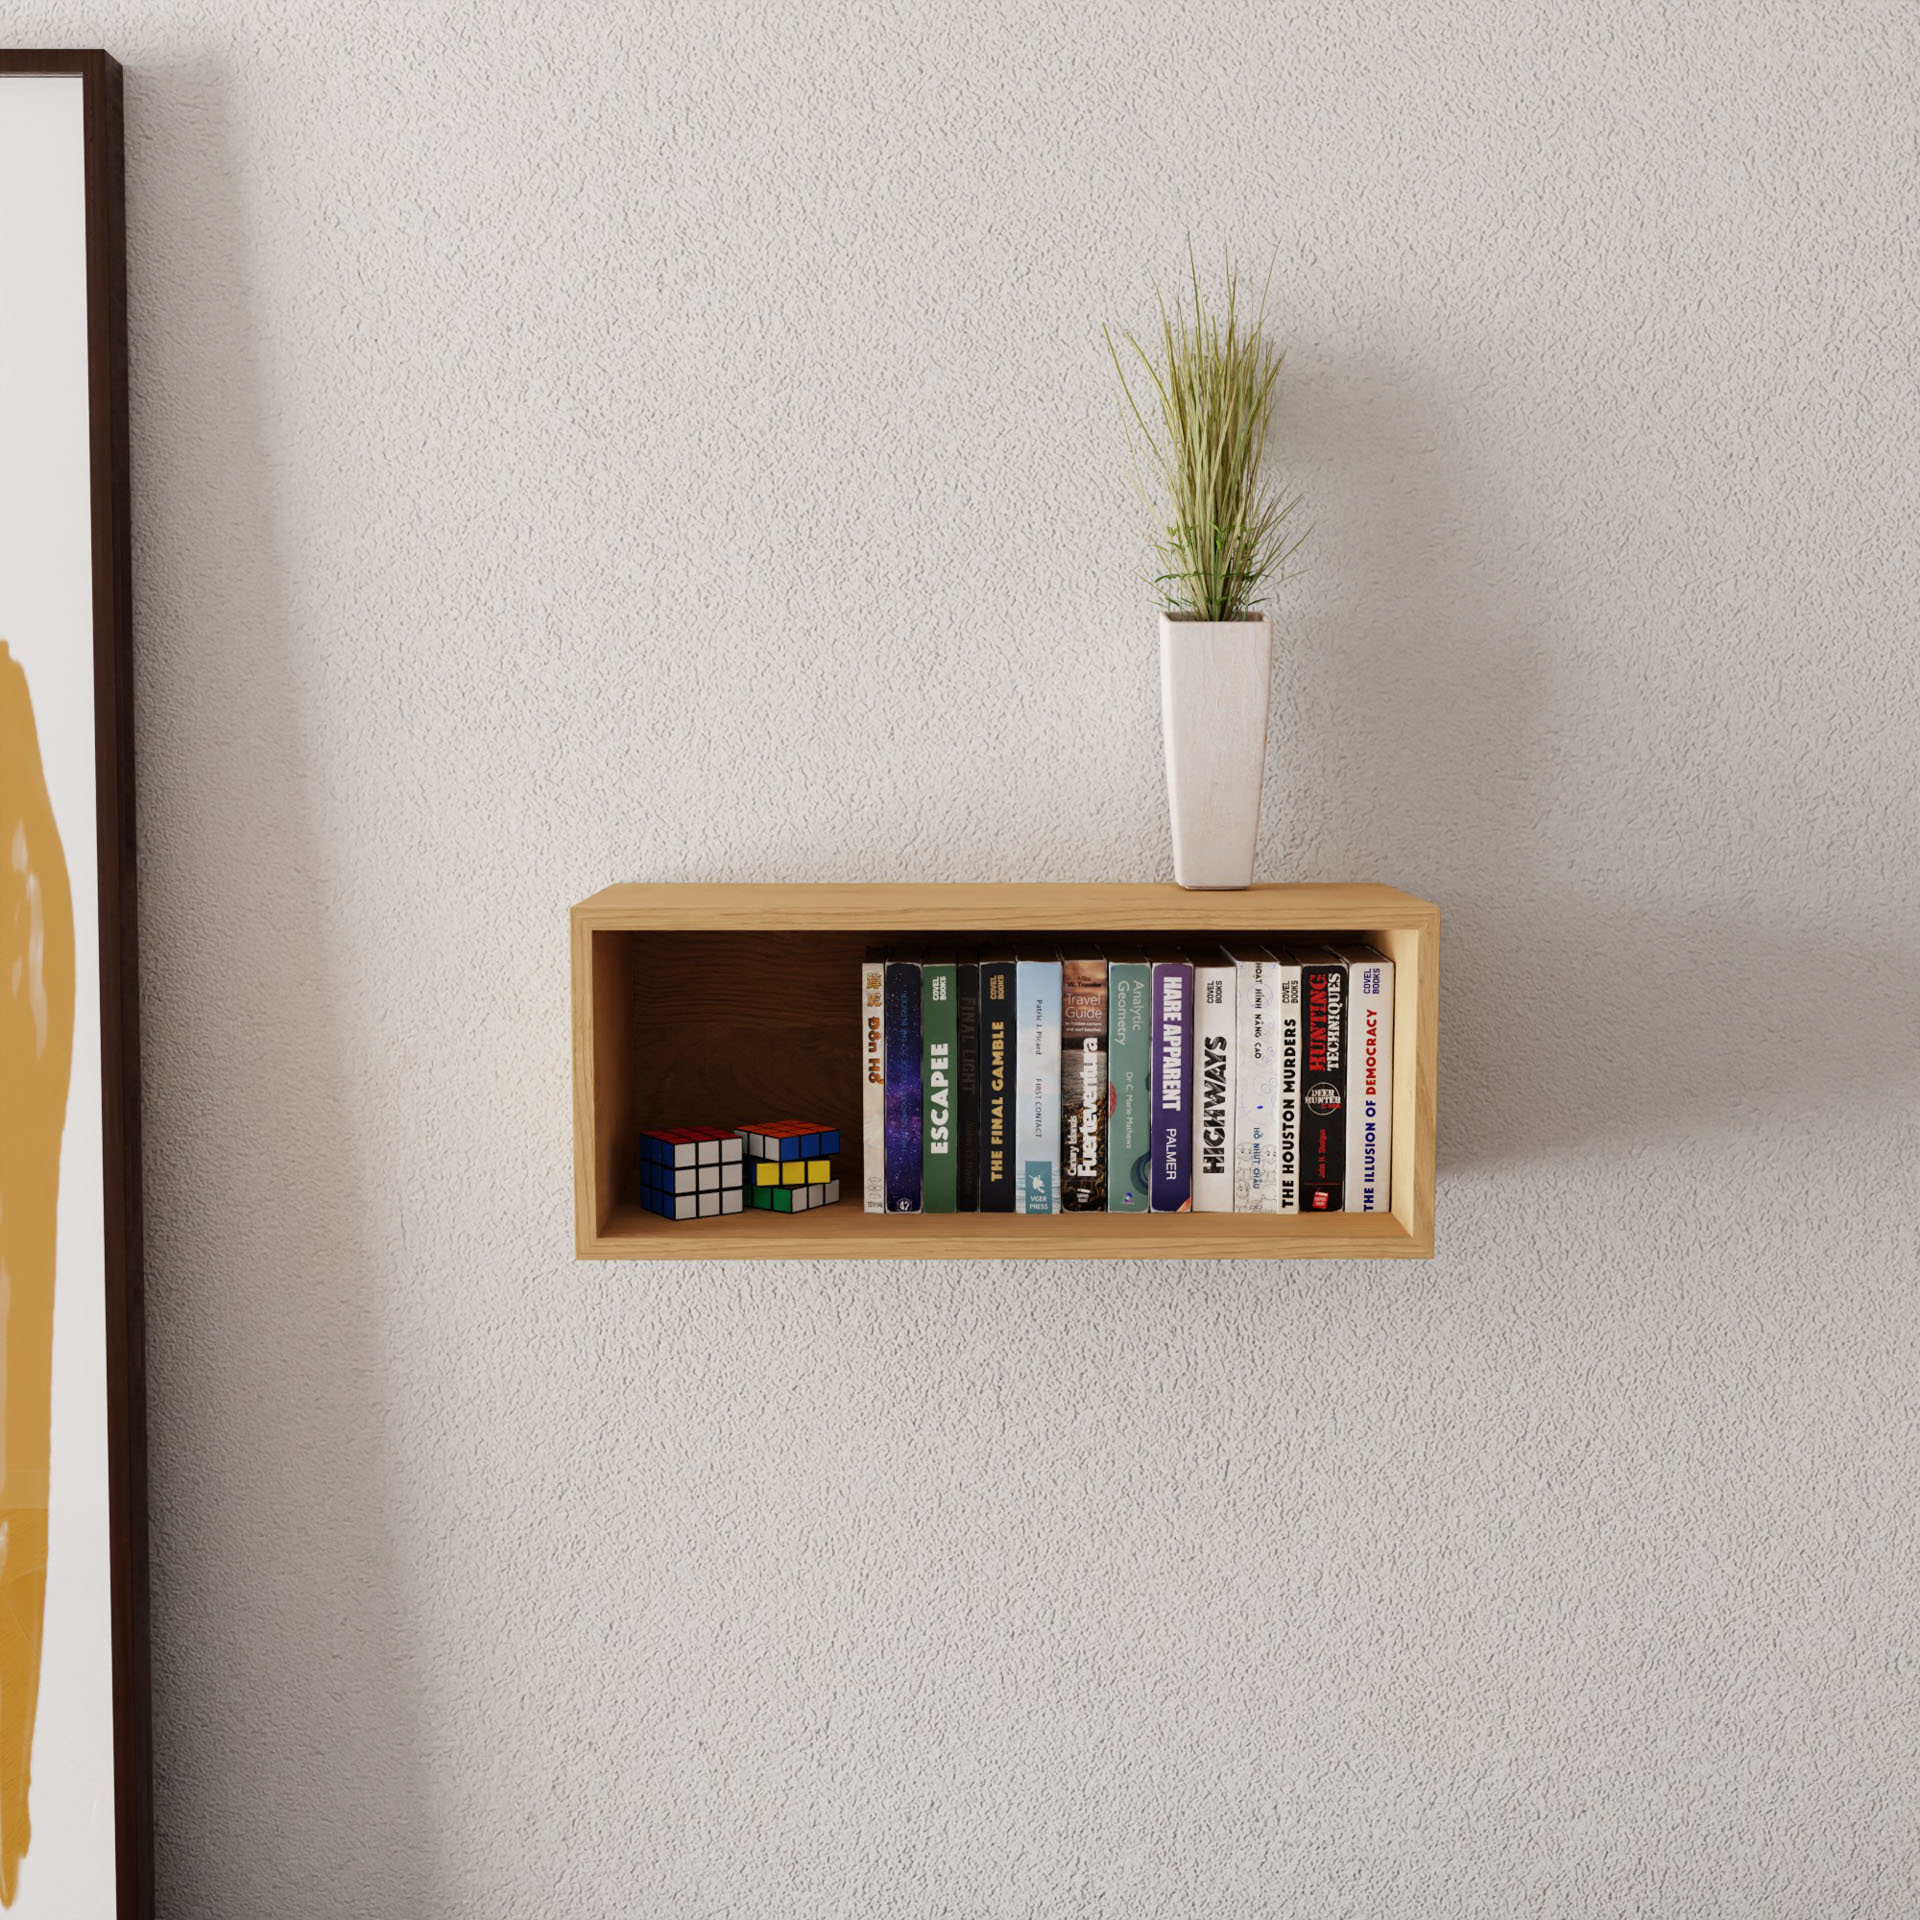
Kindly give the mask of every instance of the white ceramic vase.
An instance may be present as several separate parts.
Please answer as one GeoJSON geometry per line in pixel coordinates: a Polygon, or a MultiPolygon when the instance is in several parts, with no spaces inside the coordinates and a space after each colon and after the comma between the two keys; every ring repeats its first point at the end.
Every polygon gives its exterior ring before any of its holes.
{"type": "Polygon", "coordinates": [[[1215,622],[1162,614],[1160,628],[1163,728],[1176,881],[1188,889],[1245,889],[1252,881],[1263,782],[1271,668],[1271,622],[1266,614],[1215,622]]]}

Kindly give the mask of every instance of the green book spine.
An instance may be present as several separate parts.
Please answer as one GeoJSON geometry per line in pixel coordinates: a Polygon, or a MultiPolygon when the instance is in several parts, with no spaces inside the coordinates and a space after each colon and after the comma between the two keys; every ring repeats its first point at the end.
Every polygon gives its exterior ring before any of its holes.
{"type": "Polygon", "coordinates": [[[958,1047],[958,968],[955,962],[928,960],[922,967],[923,1128],[923,1212],[953,1212],[957,1209],[959,1096],[958,1047]]]}
{"type": "Polygon", "coordinates": [[[1149,1017],[1151,966],[1130,959],[1111,962],[1108,969],[1109,1017],[1108,1075],[1107,1208],[1109,1212],[1142,1213],[1149,1212],[1151,1027],[1149,1017]]]}

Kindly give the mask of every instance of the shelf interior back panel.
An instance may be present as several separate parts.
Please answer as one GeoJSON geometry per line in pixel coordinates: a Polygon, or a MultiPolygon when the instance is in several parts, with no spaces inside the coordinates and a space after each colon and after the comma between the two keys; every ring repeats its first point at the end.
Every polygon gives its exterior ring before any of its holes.
{"type": "MultiPolygon", "coordinates": [[[[916,932],[908,941],[887,930],[598,930],[591,932],[596,1057],[594,1135],[601,1232],[618,1216],[632,1222],[639,1202],[636,1135],[647,1127],[736,1126],[759,1120],[804,1119],[840,1130],[842,1207],[860,1208],[863,1176],[860,963],[869,952],[970,952],[1017,947],[1123,951],[1169,941],[1164,931],[1087,929],[983,936],[978,929],[916,932]]],[[[1180,932],[1182,947],[1303,942],[1301,930],[1240,928],[1180,932]]],[[[1411,1202],[1413,1115],[1411,1101],[1397,1100],[1395,1210],[1407,1219],[1411,1202]]],[[[1398,1022],[1396,1087],[1412,1087],[1414,1026],[1410,1004],[1398,1022]]],[[[1403,930],[1332,928],[1324,931],[1368,940],[1413,958],[1403,930]]],[[[708,1231],[707,1223],[683,1223],[682,1232],[708,1231]]]]}
{"type": "Polygon", "coordinates": [[[840,1129],[842,1194],[859,1204],[862,1130],[860,962],[873,941],[858,934],[833,932],[596,933],[596,980],[604,957],[620,985],[630,1036],[615,1075],[635,1083],[626,1125],[615,1119],[616,1162],[613,1192],[622,1205],[638,1202],[637,1131],[650,1127],[743,1125],[796,1118],[840,1129]]]}

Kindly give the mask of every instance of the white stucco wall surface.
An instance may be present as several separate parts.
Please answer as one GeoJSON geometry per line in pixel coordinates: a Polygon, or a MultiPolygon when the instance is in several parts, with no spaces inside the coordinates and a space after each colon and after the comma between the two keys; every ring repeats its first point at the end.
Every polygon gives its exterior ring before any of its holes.
{"type": "Polygon", "coordinates": [[[602,1916],[1908,1916],[1920,1910],[1920,669],[1920,15],[1909,5],[773,4],[28,4],[8,10],[14,44],[105,44],[127,63],[160,1879],[181,1920],[598,1920],[602,1916]],[[1168,878],[1153,609],[1100,324],[1145,325],[1188,240],[1265,269],[1287,358],[1278,455],[1314,521],[1310,574],[1281,594],[1262,877],[1387,879],[1444,908],[1438,1257],[1429,1264],[576,1266],[571,1259],[566,907],[612,879],[1168,878]]]}

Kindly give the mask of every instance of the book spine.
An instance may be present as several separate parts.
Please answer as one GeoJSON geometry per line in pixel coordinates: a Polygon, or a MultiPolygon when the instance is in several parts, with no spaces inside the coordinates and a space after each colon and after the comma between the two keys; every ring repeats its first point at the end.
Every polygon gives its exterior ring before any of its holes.
{"type": "Polygon", "coordinates": [[[868,959],[862,965],[863,1080],[863,1195],[865,1212],[886,1212],[885,1140],[884,964],[877,959],[868,959]]]}
{"type": "Polygon", "coordinates": [[[997,959],[981,963],[979,1060],[980,1098],[980,1210],[1008,1214],[1015,1211],[1018,1182],[1016,1172],[1017,1047],[1016,1034],[1017,984],[1015,962],[997,959]]]}
{"type": "Polygon", "coordinates": [[[1394,968],[1392,960],[1370,955],[1353,958],[1349,969],[1348,1016],[1349,1095],[1347,1102],[1346,1185],[1347,1211],[1384,1212],[1391,1208],[1390,1136],[1391,1132],[1394,968]]]}
{"type": "Polygon", "coordinates": [[[980,1206],[980,967],[976,962],[962,961],[957,969],[957,1210],[978,1211],[980,1206]]]}
{"type": "Polygon", "coordinates": [[[1107,1207],[1108,967],[1104,959],[1075,959],[1062,963],[1061,1065],[1062,1159],[1061,1205],[1062,1211],[1105,1211],[1107,1207]]]}
{"type": "Polygon", "coordinates": [[[1019,1211],[1027,1214],[1055,1213],[1059,1206],[1061,966],[1057,961],[1037,962],[1022,961],[1018,963],[1018,1117],[1019,1211]]]}
{"type": "Polygon", "coordinates": [[[1149,1210],[1151,1154],[1150,1123],[1151,1031],[1149,1016],[1151,968],[1142,963],[1114,962],[1108,968],[1108,1079],[1107,1207],[1110,1212],[1144,1213],[1149,1210]]]}
{"type": "Polygon", "coordinates": [[[923,1109],[922,1104],[921,998],[920,968],[918,963],[890,961],[885,964],[885,999],[882,1034],[886,1061],[886,1094],[884,1151],[886,1175],[886,1207],[889,1212],[917,1212],[921,1210],[923,1109]]]}
{"type": "Polygon", "coordinates": [[[1235,1049],[1238,999],[1235,971],[1231,964],[1195,967],[1195,1032],[1193,1178],[1193,1211],[1233,1211],[1234,1124],[1237,1100],[1235,1049]]]}
{"type": "Polygon", "coordinates": [[[1346,968],[1344,964],[1312,961],[1302,967],[1302,1010],[1304,1042],[1302,1085],[1302,1212],[1342,1211],[1346,1138],[1345,1100],[1346,1086],[1345,1043],[1346,968]]]}
{"type": "Polygon", "coordinates": [[[951,1213],[957,1209],[957,968],[952,962],[924,964],[922,968],[923,1144],[922,1211],[951,1213]]]}
{"type": "Polygon", "coordinates": [[[1235,1122],[1234,1179],[1234,1210],[1243,1213],[1277,1211],[1276,1109],[1277,1081],[1273,994],[1275,962],[1263,956],[1240,959],[1236,967],[1237,1007],[1237,1076],[1238,1098],[1235,1122]]]}
{"type": "Polygon", "coordinates": [[[1193,966],[1186,962],[1156,962],[1152,968],[1153,1048],[1151,1095],[1151,1207],[1154,1212],[1190,1211],[1192,1198],[1191,1168],[1193,999],[1193,966]]]}
{"type": "Polygon", "coordinates": [[[1277,1152],[1276,1211],[1287,1215],[1300,1212],[1301,1157],[1300,1152],[1301,1105],[1300,1090],[1302,1058],[1301,969],[1298,963],[1282,962],[1276,970],[1276,1057],[1277,1079],[1275,1128],[1277,1152]]]}

